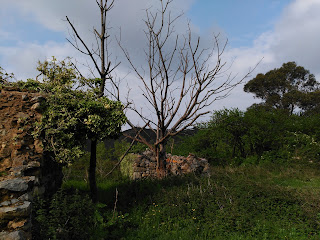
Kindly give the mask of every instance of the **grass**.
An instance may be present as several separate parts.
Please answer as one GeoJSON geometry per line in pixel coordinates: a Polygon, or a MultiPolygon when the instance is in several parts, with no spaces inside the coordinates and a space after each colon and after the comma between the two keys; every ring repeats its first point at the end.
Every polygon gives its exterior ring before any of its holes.
{"type": "MultiPolygon", "coordinates": [[[[320,239],[320,170],[315,166],[294,166],[290,167],[268,166],[249,166],[245,167],[212,167],[210,178],[192,175],[168,178],[163,180],[124,181],[105,181],[99,184],[99,218],[97,232],[97,236],[106,239],[320,239]]],[[[64,188],[74,187],[84,191],[88,190],[86,183],[79,181],[69,181],[64,183],[64,188]]]]}

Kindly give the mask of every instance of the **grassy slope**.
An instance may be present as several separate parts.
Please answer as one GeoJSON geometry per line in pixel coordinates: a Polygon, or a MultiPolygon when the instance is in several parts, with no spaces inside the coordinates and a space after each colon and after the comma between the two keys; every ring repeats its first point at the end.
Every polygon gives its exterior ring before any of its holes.
{"type": "MultiPolygon", "coordinates": [[[[199,177],[191,175],[181,178],[172,178],[160,181],[153,181],[149,180],[134,182],[125,181],[119,182],[105,181],[99,185],[101,206],[100,211],[102,218],[98,234],[109,239],[320,239],[320,171],[315,167],[261,167],[252,166],[248,167],[229,168],[212,167],[211,177],[199,177]],[[116,188],[118,192],[117,199],[115,196],[116,188]],[[116,201],[116,210],[114,210],[116,201]]],[[[74,186],[86,191],[86,185],[82,182],[69,181],[65,183],[65,187],[74,186]]]]}

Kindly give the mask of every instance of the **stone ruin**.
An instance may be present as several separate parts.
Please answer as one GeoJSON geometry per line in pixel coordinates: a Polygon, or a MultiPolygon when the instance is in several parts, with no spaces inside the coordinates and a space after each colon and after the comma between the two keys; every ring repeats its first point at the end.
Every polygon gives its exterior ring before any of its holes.
{"type": "MultiPolygon", "coordinates": [[[[189,173],[204,174],[209,174],[209,164],[207,160],[203,158],[199,158],[192,154],[187,157],[171,155],[172,154],[167,154],[167,160],[166,165],[167,171],[167,175],[181,175],[189,173]]],[[[155,158],[150,150],[147,150],[141,154],[136,154],[133,164],[133,172],[131,178],[134,179],[149,178],[147,177],[155,178],[157,175],[156,168],[157,164],[155,158]]]]}
{"type": "Polygon", "coordinates": [[[61,167],[48,156],[44,153],[42,144],[39,139],[35,139],[32,135],[36,122],[40,120],[41,116],[41,103],[46,100],[38,93],[27,92],[12,87],[2,88],[0,94],[0,240],[4,239],[8,240],[13,239],[31,239],[31,227],[32,201],[34,196],[40,194],[48,194],[55,191],[60,185],[62,181],[62,174],[61,167]]]}

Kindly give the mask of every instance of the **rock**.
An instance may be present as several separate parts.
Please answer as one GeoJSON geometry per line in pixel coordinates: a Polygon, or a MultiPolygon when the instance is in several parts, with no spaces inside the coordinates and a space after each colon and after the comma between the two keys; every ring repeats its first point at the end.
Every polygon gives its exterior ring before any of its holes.
{"type": "Polygon", "coordinates": [[[40,166],[40,162],[36,161],[31,161],[33,162],[29,162],[27,166],[27,169],[39,168],[40,166]]]}
{"type": "Polygon", "coordinates": [[[0,235],[0,240],[26,240],[25,234],[24,232],[19,230],[20,231],[8,232],[1,232],[0,235]]]}
{"type": "Polygon", "coordinates": [[[7,206],[11,205],[11,201],[5,201],[0,204],[3,206],[7,206]]]}
{"type": "Polygon", "coordinates": [[[36,153],[42,153],[43,151],[43,146],[42,141],[41,141],[37,139],[34,141],[34,145],[36,153]]]}
{"type": "Polygon", "coordinates": [[[143,167],[137,167],[133,170],[136,172],[144,172],[146,169],[143,167]]]}
{"type": "Polygon", "coordinates": [[[39,111],[41,109],[41,105],[38,101],[37,103],[33,104],[31,107],[32,110],[39,111]]]}
{"type": "Polygon", "coordinates": [[[15,220],[11,221],[8,223],[8,227],[9,229],[13,229],[15,230],[19,228],[20,229],[22,229],[27,230],[30,226],[30,224],[29,224],[27,219],[26,219],[19,221],[15,220]]]}
{"type": "Polygon", "coordinates": [[[0,189],[5,189],[10,191],[21,192],[26,191],[28,188],[28,182],[25,180],[21,178],[14,178],[16,179],[11,179],[5,180],[0,182],[0,189]]]}
{"type": "Polygon", "coordinates": [[[150,163],[149,166],[149,168],[156,168],[156,163],[150,163]]]}
{"type": "MultiPolygon", "coordinates": [[[[187,157],[171,155],[172,154],[167,154],[166,159],[167,164],[166,166],[168,174],[179,175],[192,172],[198,174],[205,174],[209,173],[209,165],[207,160],[202,158],[197,158],[195,155],[191,154],[187,157]]],[[[133,165],[134,176],[133,179],[137,179],[143,177],[150,177],[157,176],[156,168],[157,164],[151,150],[147,150],[140,155],[136,155],[135,163],[133,165]]]]}
{"type": "Polygon", "coordinates": [[[11,204],[15,204],[20,201],[17,199],[11,199],[11,204]]]}
{"type": "Polygon", "coordinates": [[[25,94],[21,96],[22,100],[23,101],[27,101],[29,99],[28,95],[25,94]]]}
{"type": "Polygon", "coordinates": [[[0,158],[5,158],[9,156],[10,156],[11,152],[10,145],[7,143],[2,143],[0,153],[0,158]]]}
{"type": "Polygon", "coordinates": [[[137,179],[141,178],[141,173],[139,172],[134,172],[133,175],[133,179],[137,179]]]}
{"type": "Polygon", "coordinates": [[[27,164],[28,156],[24,155],[20,155],[13,158],[13,160],[12,167],[17,168],[15,167],[20,167],[27,164]]]}
{"type": "Polygon", "coordinates": [[[22,195],[17,199],[20,201],[31,201],[33,199],[31,193],[26,193],[22,195]]]}
{"type": "Polygon", "coordinates": [[[27,201],[26,201],[21,205],[10,207],[4,207],[0,208],[0,218],[3,219],[12,219],[22,217],[27,217],[30,215],[31,211],[31,202],[27,201]]]}
{"type": "Polygon", "coordinates": [[[37,97],[33,97],[31,100],[31,102],[40,102],[45,100],[45,97],[41,96],[35,96],[37,97]]]}
{"type": "Polygon", "coordinates": [[[22,112],[18,112],[15,116],[16,118],[21,119],[28,119],[29,118],[29,114],[22,112]]]}
{"type": "Polygon", "coordinates": [[[6,170],[6,169],[10,169],[12,165],[11,159],[9,158],[4,158],[6,159],[2,159],[0,162],[0,171],[2,172],[6,170]]]}
{"type": "Polygon", "coordinates": [[[12,170],[12,175],[18,177],[24,176],[24,172],[27,168],[28,167],[24,165],[20,165],[20,166],[13,167],[12,170]]]}

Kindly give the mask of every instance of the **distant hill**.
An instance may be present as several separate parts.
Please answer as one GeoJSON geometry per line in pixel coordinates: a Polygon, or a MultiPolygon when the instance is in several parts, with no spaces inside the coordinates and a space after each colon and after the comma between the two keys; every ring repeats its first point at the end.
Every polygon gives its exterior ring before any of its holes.
{"type": "MultiPolygon", "coordinates": [[[[173,138],[176,144],[177,143],[181,142],[181,137],[184,136],[190,136],[194,135],[197,131],[196,127],[191,129],[187,129],[185,130],[173,137],[173,138]]],[[[133,129],[130,129],[123,131],[118,139],[119,140],[124,140],[131,143],[132,139],[125,136],[126,135],[132,136],[133,138],[136,134],[136,131],[133,129]]],[[[156,137],[156,134],[150,129],[144,129],[141,133],[141,134],[147,141],[152,142],[153,142],[156,137]]],[[[114,144],[115,140],[113,139],[108,139],[104,141],[107,148],[114,147],[114,144]]],[[[136,129],[140,130],[140,128],[138,128],[136,129]]]]}
{"type": "MultiPolygon", "coordinates": [[[[114,144],[116,140],[124,140],[131,144],[132,140],[132,139],[125,136],[126,135],[132,136],[133,138],[136,134],[136,131],[133,129],[129,129],[124,131],[123,131],[117,139],[107,139],[104,141],[106,148],[110,148],[114,147],[114,144]]],[[[191,136],[195,134],[198,130],[199,129],[193,128],[191,129],[187,129],[185,130],[173,137],[175,144],[179,143],[183,140],[181,138],[184,136],[191,136]]],[[[144,129],[141,133],[144,138],[148,141],[151,142],[156,138],[156,134],[150,129],[144,129]]],[[[87,143],[86,150],[89,151],[90,151],[90,140],[88,140],[87,143]]],[[[139,130],[140,130],[140,128],[136,128],[139,130]]]]}

